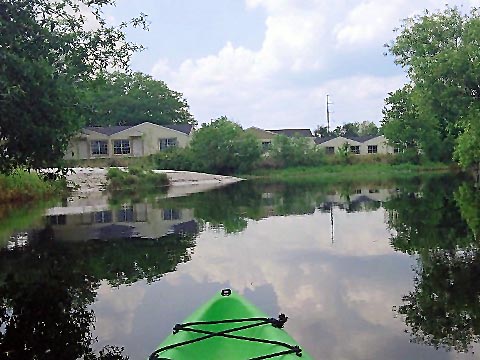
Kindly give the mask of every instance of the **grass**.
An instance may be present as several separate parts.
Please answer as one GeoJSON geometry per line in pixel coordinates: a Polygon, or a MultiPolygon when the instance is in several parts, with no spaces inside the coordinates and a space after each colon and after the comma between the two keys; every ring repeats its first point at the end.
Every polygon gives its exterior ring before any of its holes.
{"type": "Polygon", "coordinates": [[[37,173],[21,170],[17,170],[10,175],[0,174],[0,204],[7,203],[14,203],[27,202],[36,200],[49,198],[59,190],[64,184],[62,184],[58,181],[46,181],[40,177],[37,173]]]}
{"type": "Polygon", "coordinates": [[[141,169],[142,168],[132,167],[127,172],[116,168],[110,168],[107,174],[107,178],[109,181],[108,186],[108,190],[115,191],[130,189],[136,190],[145,189],[153,189],[162,187],[166,187],[170,184],[167,175],[163,173],[154,173],[153,171],[141,169]]]}
{"type": "Polygon", "coordinates": [[[381,179],[393,179],[413,177],[417,176],[423,173],[444,173],[451,170],[449,165],[441,163],[432,163],[420,165],[406,164],[393,165],[384,163],[357,163],[359,164],[341,165],[324,165],[316,167],[294,167],[282,169],[266,170],[258,170],[251,174],[242,176],[248,179],[261,179],[278,181],[293,182],[309,180],[315,180],[328,182],[333,181],[349,181],[353,180],[360,181],[373,181],[381,179]]]}

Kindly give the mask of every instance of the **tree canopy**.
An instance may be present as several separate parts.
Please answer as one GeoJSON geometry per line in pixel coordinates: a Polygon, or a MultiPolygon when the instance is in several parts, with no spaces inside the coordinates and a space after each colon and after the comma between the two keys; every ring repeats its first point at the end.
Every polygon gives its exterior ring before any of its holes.
{"type": "Polygon", "coordinates": [[[480,84],[478,80],[480,75],[480,19],[478,9],[473,9],[466,15],[457,8],[446,7],[443,11],[429,12],[406,19],[398,30],[398,34],[395,40],[387,46],[388,52],[395,57],[395,63],[405,69],[410,82],[402,89],[391,93],[387,99],[384,111],[383,126],[386,136],[394,146],[415,147],[418,152],[433,160],[452,160],[454,152],[461,165],[467,167],[480,161],[480,153],[471,151],[480,148],[480,139],[477,128],[480,93],[480,84]]]}
{"type": "Polygon", "coordinates": [[[85,94],[85,102],[92,110],[88,115],[87,124],[91,126],[126,125],[136,125],[146,121],[160,125],[178,123],[197,124],[189,111],[189,106],[181,93],[169,89],[165,82],[154,79],[150,76],[140,72],[130,73],[117,72],[105,73],[90,83],[85,94]]]}
{"type": "Polygon", "coordinates": [[[328,127],[319,125],[314,132],[316,137],[338,136],[357,137],[362,136],[377,135],[381,135],[381,129],[379,129],[375,123],[368,121],[359,122],[347,123],[337,126],[334,130],[328,131],[328,127]]]}
{"type": "Polygon", "coordinates": [[[103,18],[102,7],[115,4],[114,0],[4,0],[0,4],[0,112],[2,118],[0,124],[0,172],[8,172],[19,166],[38,168],[51,164],[62,157],[70,138],[82,125],[82,115],[84,111],[81,104],[80,89],[101,71],[108,68],[127,69],[131,54],[143,47],[126,41],[123,29],[130,24],[134,26],[145,25],[144,15],[114,27],[109,26],[103,18]],[[93,17],[95,24],[90,24],[93,17]]]}

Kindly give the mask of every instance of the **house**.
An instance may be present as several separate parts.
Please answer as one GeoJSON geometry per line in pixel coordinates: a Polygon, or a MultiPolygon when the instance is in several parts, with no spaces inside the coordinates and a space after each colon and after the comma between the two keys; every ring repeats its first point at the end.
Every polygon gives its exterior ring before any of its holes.
{"type": "Polygon", "coordinates": [[[188,144],[191,138],[193,130],[193,126],[188,124],[179,124],[159,125],[147,122],[132,126],[86,127],[78,134],[72,138],[64,158],[67,159],[83,159],[106,158],[129,157],[138,157],[150,155],[155,153],[175,146],[184,147],[188,144]]]}
{"type": "Polygon", "coordinates": [[[314,137],[310,129],[284,129],[270,130],[266,130],[256,127],[251,127],[245,130],[251,133],[262,142],[262,146],[266,151],[271,145],[273,138],[279,135],[283,135],[289,137],[300,137],[307,138],[313,147],[314,145],[314,137]]]}
{"type": "Polygon", "coordinates": [[[394,153],[393,147],[387,145],[387,141],[384,135],[372,135],[368,136],[354,137],[345,136],[323,137],[315,138],[315,144],[320,147],[325,148],[326,154],[333,154],[337,152],[340,147],[347,143],[349,147],[349,151],[354,154],[362,155],[377,154],[383,154],[394,153]]]}

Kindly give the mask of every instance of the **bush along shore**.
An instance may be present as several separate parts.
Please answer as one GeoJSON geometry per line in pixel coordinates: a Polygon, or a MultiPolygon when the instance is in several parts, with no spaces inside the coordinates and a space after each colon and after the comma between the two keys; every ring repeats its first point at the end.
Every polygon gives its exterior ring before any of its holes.
{"type": "Polygon", "coordinates": [[[45,178],[40,174],[23,170],[16,170],[8,175],[0,174],[0,204],[9,203],[23,203],[43,199],[47,199],[55,195],[60,191],[63,192],[66,188],[66,184],[64,180],[49,180],[45,178]]]}
{"type": "Polygon", "coordinates": [[[163,173],[155,173],[150,170],[136,167],[132,167],[126,171],[116,168],[110,168],[107,173],[108,184],[107,189],[112,192],[128,192],[130,191],[134,193],[139,192],[145,192],[149,190],[159,189],[160,188],[167,189],[169,185],[169,181],[167,175],[163,173]]]}

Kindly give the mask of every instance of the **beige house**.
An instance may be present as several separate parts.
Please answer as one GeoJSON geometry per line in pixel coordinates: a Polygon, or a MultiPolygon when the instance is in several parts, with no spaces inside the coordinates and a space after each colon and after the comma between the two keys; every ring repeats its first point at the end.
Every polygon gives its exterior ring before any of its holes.
{"type": "Polygon", "coordinates": [[[191,138],[194,126],[187,124],[158,125],[149,122],[145,122],[138,125],[132,126],[87,127],[82,130],[79,134],[72,138],[64,158],[67,159],[85,159],[147,156],[167,149],[170,147],[185,147],[189,142],[191,138]]]}
{"type": "Polygon", "coordinates": [[[289,137],[303,137],[308,139],[312,146],[315,144],[314,139],[315,139],[310,129],[288,129],[266,130],[255,127],[251,127],[245,130],[255,135],[254,136],[262,142],[262,145],[265,150],[269,148],[271,145],[273,138],[279,135],[283,135],[289,137]]]}
{"type": "Polygon", "coordinates": [[[321,137],[315,138],[315,143],[320,147],[325,148],[327,154],[333,154],[337,152],[340,147],[347,143],[351,153],[360,155],[379,154],[393,154],[394,150],[393,147],[387,145],[387,141],[384,135],[378,135],[376,136],[348,137],[339,136],[335,137],[321,137]]]}

